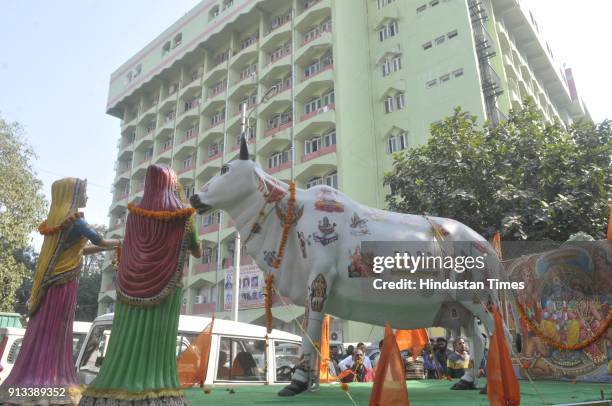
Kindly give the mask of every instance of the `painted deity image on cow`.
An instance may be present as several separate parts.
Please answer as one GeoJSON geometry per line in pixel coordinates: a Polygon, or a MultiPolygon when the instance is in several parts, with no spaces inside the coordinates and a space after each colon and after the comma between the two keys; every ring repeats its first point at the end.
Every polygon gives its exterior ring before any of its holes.
{"type": "MultiPolygon", "coordinates": [[[[604,241],[594,243],[566,244],[558,249],[517,259],[508,263],[506,267],[512,281],[524,280],[526,289],[517,293],[516,312],[520,321],[518,328],[524,338],[523,347],[518,359],[532,377],[612,382],[612,328],[606,328],[608,315],[612,308],[612,243],[604,241]]],[[[511,328],[518,329],[512,322],[511,328]]]]}

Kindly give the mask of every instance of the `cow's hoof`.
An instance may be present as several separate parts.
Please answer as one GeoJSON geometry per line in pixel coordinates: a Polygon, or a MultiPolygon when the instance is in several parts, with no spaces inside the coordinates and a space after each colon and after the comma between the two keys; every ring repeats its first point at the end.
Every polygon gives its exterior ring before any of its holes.
{"type": "Polygon", "coordinates": [[[482,394],[487,394],[487,386],[485,385],[486,386],[482,389],[481,390],[479,393],[482,394]]]}
{"type": "Polygon", "coordinates": [[[307,389],[307,384],[305,383],[300,382],[296,381],[292,381],[291,383],[278,392],[278,396],[285,397],[295,396],[296,395],[303,392],[307,389]]]}
{"type": "Polygon", "coordinates": [[[473,382],[469,382],[464,380],[460,380],[451,387],[452,390],[471,390],[476,389],[476,388],[473,382]]]}

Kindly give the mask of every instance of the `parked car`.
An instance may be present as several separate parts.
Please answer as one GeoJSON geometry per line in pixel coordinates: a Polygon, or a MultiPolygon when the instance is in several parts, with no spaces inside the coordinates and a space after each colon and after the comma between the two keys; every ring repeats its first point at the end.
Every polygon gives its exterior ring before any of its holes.
{"type": "MultiPolygon", "coordinates": [[[[290,333],[274,330],[268,335],[269,343],[266,347],[266,327],[219,319],[215,319],[213,326],[211,346],[204,385],[215,386],[250,384],[268,384],[285,383],[290,381],[292,369],[298,361],[301,347],[301,337],[290,333]]],[[[81,383],[88,384],[95,378],[104,360],[112,330],[113,313],[97,317],[94,321],[77,358],[77,377],[81,383]]],[[[189,346],[210,322],[211,318],[180,315],[176,353],[177,359],[189,346]]]]}
{"type": "Polygon", "coordinates": [[[16,327],[2,327],[0,330],[0,383],[2,383],[10,373],[12,369],[20,349],[22,340],[25,333],[25,329],[16,327]]]}

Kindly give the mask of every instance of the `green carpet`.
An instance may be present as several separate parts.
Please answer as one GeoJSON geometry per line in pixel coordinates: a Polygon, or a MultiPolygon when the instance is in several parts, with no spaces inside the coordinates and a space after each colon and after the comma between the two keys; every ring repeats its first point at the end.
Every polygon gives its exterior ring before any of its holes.
{"type": "MultiPolygon", "coordinates": [[[[283,387],[282,386],[245,386],[232,388],[235,393],[231,393],[225,388],[212,388],[210,394],[206,394],[200,389],[190,389],[185,392],[192,405],[234,405],[238,406],[253,405],[322,405],[326,406],[345,405],[352,405],[347,395],[336,385],[323,385],[318,392],[301,394],[293,398],[280,398],[275,393],[283,387]]],[[[601,399],[600,391],[603,390],[606,399],[612,399],[612,385],[608,384],[559,382],[555,381],[538,381],[535,387],[527,381],[520,381],[521,387],[521,405],[547,405],[565,403],[574,403],[601,399]]],[[[427,381],[408,381],[408,388],[409,397],[411,406],[427,405],[466,406],[488,405],[487,395],[480,395],[478,390],[470,391],[459,391],[449,390],[453,382],[429,380],[427,381]]],[[[360,383],[350,385],[349,391],[357,405],[364,406],[368,404],[372,384],[360,383]]]]}

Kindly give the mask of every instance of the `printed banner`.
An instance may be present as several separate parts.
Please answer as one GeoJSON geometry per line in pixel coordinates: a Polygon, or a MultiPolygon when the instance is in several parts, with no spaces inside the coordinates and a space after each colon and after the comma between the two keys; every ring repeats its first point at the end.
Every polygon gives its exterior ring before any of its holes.
{"type": "MultiPolygon", "coordinates": [[[[240,286],[239,290],[240,294],[239,308],[244,309],[264,307],[264,296],[263,294],[264,280],[263,272],[255,265],[244,265],[240,267],[240,286]]],[[[226,270],[224,289],[224,310],[231,310],[233,305],[233,278],[234,268],[231,267],[226,270]]]]}

